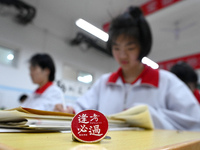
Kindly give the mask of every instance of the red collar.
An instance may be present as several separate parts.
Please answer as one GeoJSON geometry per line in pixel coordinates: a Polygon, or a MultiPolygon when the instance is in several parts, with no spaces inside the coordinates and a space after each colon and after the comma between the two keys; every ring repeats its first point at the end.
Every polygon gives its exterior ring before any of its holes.
{"type": "Polygon", "coordinates": [[[200,93],[198,89],[197,89],[193,92],[194,94],[194,95],[200,104],[200,93]]]}
{"type": "Polygon", "coordinates": [[[47,82],[45,85],[40,88],[38,88],[35,92],[35,93],[40,94],[42,94],[47,88],[53,84],[53,82],[47,82]]]}
{"type": "MultiPolygon", "coordinates": [[[[134,84],[137,80],[141,78],[141,84],[146,84],[151,85],[157,87],[158,87],[159,79],[159,74],[158,69],[153,69],[150,67],[146,65],[144,65],[144,69],[142,73],[138,76],[136,80],[131,83],[134,84]]],[[[120,67],[116,72],[112,73],[109,78],[107,83],[116,83],[117,80],[120,76],[122,79],[123,83],[125,83],[125,81],[122,74],[122,70],[120,67]]]]}

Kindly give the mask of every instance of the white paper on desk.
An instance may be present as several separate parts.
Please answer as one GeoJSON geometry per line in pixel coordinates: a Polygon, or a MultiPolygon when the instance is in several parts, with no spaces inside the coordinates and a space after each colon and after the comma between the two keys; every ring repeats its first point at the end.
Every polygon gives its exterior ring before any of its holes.
{"type": "Polygon", "coordinates": [[[152,120],[148,107],[145,105],[140,105],[136,106],[121,112],[116,114],[111,115],[107,117],[109,121],[110,120],[119,120],[123,121],[127,124],[128,124],[133,127],[136,127],[148,129],[154,129],[153,121],[152,120]]]}

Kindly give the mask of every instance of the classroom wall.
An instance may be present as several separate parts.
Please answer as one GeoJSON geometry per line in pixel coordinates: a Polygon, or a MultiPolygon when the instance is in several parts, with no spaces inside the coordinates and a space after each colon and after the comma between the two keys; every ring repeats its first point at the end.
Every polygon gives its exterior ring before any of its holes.
{"type": "Polygon", "coordinates": [[[18,98],[21,94],[25,93],[29,94],[36,89],[36,85],[33,84],[29,76],[28,63],[28,59],[34,54],[38,52],[42,52],[49,53],[53,58],[55,62],[57,71],[56,74],[56,80],[61,80],[63,84],[67,87],[72,87],[74,88],[73,92],[68,90],[65,94],[66,100],[72,102],[79,96],[83,94],[91,85],[82,84],[75,81],[70,81],[63,78],[62,70],[64,65],[68,65],[75,69],[92,73],[94,76],[94,80],[104,73],[109,72],[116,70],[118,66],[112,58],[108,56],[103,53],[91,48],[87,50],[81,50],[80,47],[72,47],[67,43],[73,36],[73,31],[68,31],[68,26],[73,25],[70,23],[63,22],[63,18],[59,18],[59,16],[55,16],[46,10],[42,8],[38,8],[37,16],[31,24],[25,25],[21,25],[17,23],[13,20],[12,16],[4,16],[0,15],[0,45],[19,50],[19,55],[16,67],[12,67],[0,64],[0,107],[11,108],[19,106],[18,98]],[[80,93],[80,88],[82,89],[80,93]]]}
{"type": "MultiPolygon", "coordinates": [[[[88,49],[85,47],[71,47],[69,44],[69,40],[73,38],[79,29],[75,26],[75,20],[69,17],[63,18],[46,9],[45,6],[40,5],[40,0],[23,0],[26,2],[33,5],[37,8],[37,14],[33,22],[27,25],[21,25],[15,22],[12,14],[2,15],[0,12],[0,45],[19,50],[19,58],[16,67],[10,67],[0,64],[0,107],[12,108],[18,106],[19,106],[18,99],[21,94],[25,93],[29,94],[38,87],[32,83],[29,74],[28,65],[27,60],[34,54],[38,52],[45,52],[50,54],[54,59],[57,71],[56,74],[56,80],[61,80],[66,87],[65,98],[67,102],[73,102],[92,86],[69,80],[63,78],[63,66],[67,65],[77,70],[86,71],[93,74],[95,80],[104,73],[115,71],[118,67],[115,61],[110,57],[92,48],[88,49]]],[[[198,13],[200,2],[184,1],[184,7],[177,8],[178,5],[169,8],[149,16],[147,18],[151,26],[153,37],[153,44],[152,51],[149,58],[157,62],[196,53],[199,53],[199,25],[198,20],[200,20],[198,13]],[[187,30],[178,30],[179,36],[180,37],[176,38],[176,22],[180,20],[180,29],[189,24],[194,24],[191,28],[187,28],[187,30]],[[187,5],[191,2],[191,6],[187,5]]],[[[75,16],[77,19],[83,16],[75,16]]],[[[200,72],[198,69],[198,73],[200,77],[200,72]]],[[[86,15],[86,13],[80,15],[86,15]]]]}

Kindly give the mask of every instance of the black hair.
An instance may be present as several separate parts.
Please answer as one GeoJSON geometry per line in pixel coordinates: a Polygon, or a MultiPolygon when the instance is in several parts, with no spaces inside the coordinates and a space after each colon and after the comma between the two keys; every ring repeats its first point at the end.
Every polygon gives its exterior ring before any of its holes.
{"type": "Polygon", "coordinates": [[[19,97],[19,101],[22,103],[26,100],[28,96],[26,94],[23,94],[19,97]]]}
{"type": "Polygon", "coordinates": [[[107,47],[109,51],[110,54],[112,54],[112,47],[113,41],[115,41],[119,35],[123,35],[126,37],[134,38],[138,43],[140,46],[140,52],[138,60],[139,58],[140,62],[143,57],[148,55],[151,49],[152,43],[152,36],[149,24],[148,23],[143,15],[143,14],[140,8],[134,6],[130,7],[128,11],[123,14],[120,15],[112,20],[112,21],[109,28],[109,39],[107,43],[107,47]]]}
{"type": "Polygon", "coordinates": [[[175,65],[171,67],[170,71],[173,73],[180,79],[185,83],[187,84],[190,83],[194,83],[195,85],[195,87],[197,87],[198,77],[197,73],[195,71],[190,65],[185,62],[181,62],[183,61],[176,63],[175,65]]]}
{"type": "Polygon", "coordinates": [[[49,77],[49,81],[54,81],[55,77],[55,70],[56,72],[55,67],[53,60],[50,55],[43,53],[45,54],[36,54],[30,58],[32,59],[29,60],[29,62],[31,65],[32,66],[38,66],[42,68],[43,69],[49,69],[50,71],[49,77]]]}

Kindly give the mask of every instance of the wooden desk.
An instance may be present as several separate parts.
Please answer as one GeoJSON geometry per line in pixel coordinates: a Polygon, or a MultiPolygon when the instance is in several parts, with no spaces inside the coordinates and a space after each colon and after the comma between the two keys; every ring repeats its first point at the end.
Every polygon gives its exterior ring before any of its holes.
{"type": "Polygon", "coordinates": [[[109,139],[104,139],[98,143],[93,144],[89,144],[77,142],[73,142],[71,137],[71,133],[0,133],[0,143],[8,146],[18,150],[76,150],[91,150],[95,149],[100,150],[127,150],[131,149],[136,150],[150,150],[148,149],[159,150],[169,148],[168,150],[173,147],[179,147],[179,150],[185,150],[180,148],[179,144],[184,145],[182,148],[189,146],[189,150],[193,148],[196,150],[200,149],[200,132],[182,132],[162,130],[152,130],[150,131],[109,131],[107,135],[112,137],[109,139]],[[193,144],[188,143],[189,140],[193,144]]]}

